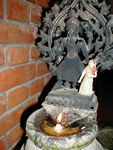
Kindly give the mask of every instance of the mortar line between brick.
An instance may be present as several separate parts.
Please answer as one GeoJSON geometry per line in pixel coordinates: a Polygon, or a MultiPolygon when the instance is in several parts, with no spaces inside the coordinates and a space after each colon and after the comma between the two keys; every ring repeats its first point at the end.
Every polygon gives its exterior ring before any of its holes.
{"type": "MultiPolygon", "coordinates": [[[[3,113],[0,117],[0,119],[1,119],[7,116],[18,109],[26,105],[26,101],[27,102],[31,101],[29,100],[35,97],[40,95],[42,91],[37,92],[35,95],[34,95],[30,97],[22,102],[18,104],[12,108],[3,113]]],[[[38,101],[37,100],[37,102],[38,102],[38,101]]]]}
{"type": "Polygon", "coordinates": [[[50,75],[50,73],[46,73],[48,74],[44,74],[43,76],[37,76],[31,80],[28,81],[13,87],[5,91],[1,92],[0,91],[0,96],[6,94],[8,94],[13,91],[24,86],[25,86],[29,87],[30,85],[31,84],[36,81],[46,77],[46,76],[50,75]]]}
{"type": "Polygon", "coordinates": [[[36,24],[33,22],[26,22],[18,20],[13,20],[9,19],[5,18],[7,19],[1,18],[0,17],[0,21],[3,21],[7,23],[13,23],[14,24],[27,26],[32,27],[40,26],[40,24],[36,24]]]}
{"type": "Polygon", "coordinates": [[[32,59],[34,60],[21,64],[13,65],[8,65],[6,66],[2,65],[4,66],[0,66],[0,72],[7,71],[5,70],[11,69],[12,70],[23,66],[32,65],[37,63],[41,61],[40,60],[36,60],[32,59]]]}
{"type": "Polygon", "coordinates": [[[15,43],[8,43],[4,44],[0,44],[0,46],[6,47],[15,46],[21,46],[19,47],[24,46],[32,46],[30,47],[35,46],[35,43],[30,43],[32,44],[26,43],[23,44],[19,43],[21,44],[15,43]]]}
{"type": "Polygon", "coordinates": [[[31,97],[31,86],[29,82],[29,97],[31,97]]]}
{"type": "Polygon", "coordinates": [[[29,88],[29,83],[25,82],[24,84],[19,84],[19,85],[9,89],[9,90],[6,91],[7,95],[8,94],[13,91],[22,87],[24,87],[24,86],[29,88]]]}
{"type": "Polygon", "coordinates": [[[48,74],[46,74],[42,76],[37,76],[32,80],[28,81],[29,83],[30,84],[31,84],[36,81],[39,80],[40,80],[46,76],[48,74]]]}
{"type": "Polygon", "coordinates": [[[25,2],[23,3],[27,4],[32,6],[37,4],[35,3],[36,4],[23,0],[19,0],[21,2],[25,2]]]}
{"type": "Polygon", "coordinates": [[[5,133],[4,135],[0,136],[0,139],[4,138],[6,135],[5,133]]]}
{"type": "MultiPolygon", "coordinates": [[[[0,72],[10,69],[13,69],[11,70],[24,66],[36,64],[36,62],[26,62],[28,63],[19,64],[11,66],[8,66],[0,68],[0,72]]],[[[38,61],[38,60],[37,59],[37,61],[38,61]]]]}
{"type": "Polygon", "coordinates": [[[33,7],[35,7],[39,9],[42,9],[43,7],[37,5],[37,0],[35,0],[35,4],[24,0],[20,0],[18,1],[24,2],[24,3],[29,5],[33,7]]]}
{"type": "MultiPolygon", "coordinates": [[[[37,97],[40,96],[40,95],[42,91],[39,91],[39,92],[29,97],[31,98],[27,101],[29,101],[31,99],[35,98],[37,95],[37,97]]],[[[37,100],[37,102],[38,102],[38,101],[37,100]]]]}
{"type": "Polygon", "coordinates": [[[13,150],[20,140],[19,140],[13,144],[10,148],[7,149],[9,150],[13,150]]]}
{"type": "MultiPolygon", "coordinates": [[[[35,64],[36,65],[36,69],[37,69],[37,64],[43,61],[39,60],[38,60],[34,62],[29,62],[25,64],[26,63],[22,64],[21,64],[13,66],[8,66],[0,68],[0,72],[7,71],[9,69],[13,70],[14,69],[24,66],[31,65],[35,64]]],[[[39,79],[40,80],[42,78],[48,76],[46,75],[50,75],[50,72],[40,76],[37,76],[37,70],[36,73],[36,74],[34,78],[21,84],[20,85],[24,85],[23,84],[32,82],[39,79]]],[[[19,86],[17,85],[18,86],[14,86],[13,88],[19,86]]],[[[12,89],[12,88],[11,87],[11,89],[12,89]]],[[[8,90],[7,89],[7,91],[8,91],[8,90]]],[[[3,92],[4,92],[4,91],[3,90],[3,92]]]]}
{"type": "Polygon", "coordinates": [[[10,134],[10,132],[14,130],[16,127],[20,126],[20,122],[18,123],[13,127],[6,132],[6,135],[10,134]]]}
{"type": "Polygon", "coordinates": [[[9,66],[11,62],[11,60],[10,56],[8,52],[8,47],[6,47],[4,48],[6,53],[5,62],[5,66],[9,66]],[[7,63],[7,61],[8,61],[8,62],[7,63]]]}
{"type": "Polygon", "coordinates": [[[7,20],[7,0],[3,0],[3,20],[7,20]]]}
{"type": "Polygon", "coordinates": [[[2,91],[4,92],[0,92],[0,96],[5,95],[6,95],[6,91],[2,91]]]}
{"type": "Polygon", "coordinates": [[[19,104],[8,110],[3,114],[0,116],[0,120],[1,119],[11,114],[11,113],[24,106],[27,101],[27,98],[26,100],[19,104]]]}
{"type": "Polygon", "coordinates": [[[43,61],[39,61],[41,62],[37,62],[36,65],[36,74],[38,77],[38,64],[43,61]]]}
{"type": "Polygon", "coordinates": [[[30,4],[30,10],[29,19],[30,23],[32,18],[31,15],[31,10],[32,8],[30,4]]]}
{"type": "Polygon", "coordinates": [[[0,67],[0,68],[5,66],[6,65],[7,55],[7,49],[8,48],[4,47],[4,65],[0,67]]]}
{"type": "Polygon", "coordinates": [[[0,91],[0,96],[10,93],[12,91],[22,87],[25,86],[29,87],[31,83],[32,84],[34,82],[43,78],[46,78],[49,74],[50,76],[50,73],[46,73],[48,74],[44,74],[43,76],[37,76],[33,79],[23,83],[15,86],[5,91],[1,92],[0,91]]]}
{"type": "Polygon", "coordinates": [[[46,78],[48,75],[52,75],[50,71],[49,73],[46,74],[45,79],[45,83],[47,83],[48,79],[46,78]]]}
{"type": "Polygon", "coordinates": [[[32,47],[33,46],[30,46],[29,49],[29,60],[31,63],[32,59],[31,53],[32,47]]]}
{"type": "Polygon", "coordinates": [[[11,23],[13,23],[19,25],[25,25],[29,26],[32,25],[28,22],[21,21],[19,20],[20,21],[16,20],[7,19],[6,22],[11,23]]]}

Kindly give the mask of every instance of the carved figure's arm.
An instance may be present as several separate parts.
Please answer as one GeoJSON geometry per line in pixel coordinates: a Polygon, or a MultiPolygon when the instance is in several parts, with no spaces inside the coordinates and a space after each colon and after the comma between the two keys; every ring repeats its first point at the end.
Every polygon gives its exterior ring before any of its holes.
{"type": "Polygon", "coordinates": [[[81,82],[86,73],[85,69],[84,69],[80,78],[78,81],[78,83],[82,83],[81,82]]]}
{"type": "Polygon", "coordinates": [[[88,64],[89,58],[88,53],[89,49],[85,42],[86,41],[82,38],[79,38],[79,41],[77,45],[79,49],[80,48],[82,52],[82,53],[84,56],[88,64]]]}

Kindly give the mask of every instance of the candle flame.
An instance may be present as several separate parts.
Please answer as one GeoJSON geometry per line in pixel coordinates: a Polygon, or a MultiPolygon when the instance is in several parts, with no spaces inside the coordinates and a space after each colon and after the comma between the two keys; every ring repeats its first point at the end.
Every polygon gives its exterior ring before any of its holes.
{"type": "Polygon", "coordinates": [[[62,119],[63,115],[63,113],[60,113],[57,118],[57,122],[60,123],[62,119]]]}

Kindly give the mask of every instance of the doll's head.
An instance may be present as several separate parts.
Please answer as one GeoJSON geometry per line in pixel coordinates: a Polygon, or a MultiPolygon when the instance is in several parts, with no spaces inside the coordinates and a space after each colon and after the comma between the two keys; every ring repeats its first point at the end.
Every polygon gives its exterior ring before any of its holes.
{"type": "Polygon", "coordinates": [[[88,64],[90,68],[96,67],[96,61],[93,59],[91,59],[88,64]]]}

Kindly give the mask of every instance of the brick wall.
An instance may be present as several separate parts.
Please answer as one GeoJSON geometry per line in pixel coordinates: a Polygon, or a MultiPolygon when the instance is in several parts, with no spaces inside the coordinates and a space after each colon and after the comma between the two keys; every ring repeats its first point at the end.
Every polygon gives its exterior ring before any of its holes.
{"type": "Polygon", "coordinates": [[[37,25],[40,25],[41,17],[42,7],[48,7],[49,0],[0,0],[0,150],[12,150],[18,142],[22,135],[23,131],[20,126],[20,119],[22,114],[26,109],[32,105],[37,103],[39,95],[40,95],[41,91],[44,87],[51,76],[49,71],[46,65],[41,61],[40,56],[40,52],[36,48],[34,44],[35,40],[37,36],[37,25]]]}

